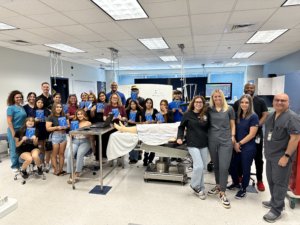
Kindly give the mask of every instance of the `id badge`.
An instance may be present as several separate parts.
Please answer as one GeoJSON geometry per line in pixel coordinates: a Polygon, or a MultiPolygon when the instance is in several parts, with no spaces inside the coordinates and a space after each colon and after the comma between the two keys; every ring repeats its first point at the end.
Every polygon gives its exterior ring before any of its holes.
{"type": "Polygon", "coordinates": [[[255,143],[258,144],[260,144],[260,141],[261,139],[259,135],[257,135],[255,139],[255,143]]]}
{"type": "Polygon", "coordinates": [[[268,135],[267,136],[267,140],[270,141],[271,141],[272,137],[272,131],[269,131],[268,135]]]}

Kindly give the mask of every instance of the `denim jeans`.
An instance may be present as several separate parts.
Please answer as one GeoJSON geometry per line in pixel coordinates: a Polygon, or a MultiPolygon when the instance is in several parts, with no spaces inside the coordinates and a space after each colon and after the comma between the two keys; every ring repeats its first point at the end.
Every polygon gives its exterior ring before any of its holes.
{"type": "MultiPolygon", "coordinates": [[[[81,172],[83,167],[84,162],[84,158],[85,154],[91,149],[90,140],[86,138],[82,139],[78,139],[74,138],[72,141],[73,151],[73,156],[77,155],[76,156],[76,167],[75,172],[81,172]]],[[[67,158],[67,173],[71,173],[71,160],[74,160],[72,159],[71,158],[71,146],[68,151],[67,158]]]]}
{"type": "Polygon", "coordinates": [[[139,151],[133,150],[129,152],[129,158],[130,160],[134,160],[138,161],[139,151]]]}
{"type": "Polygon", "coordinates": [[[64,142],[67,141],[66,133],[65,132],[61,133],[63,132],[55,132],[55,130],[52,134],[51,138],[52,142],[52,144],[59,144],[64,142]]]}
{"type": "MultiPolygon", "coordinates": [[[[11,131],[8,127],[7,132],[7,136],[9,145],[9,149],[11,162],[12,163],[11,168],[16,169],[20,168],[19,167],[19,155],[17,154],[15,141],[13,136],[12,135],[11,131]]],[[[16,132],[19,130],[15,128],[15,132],[16,132]]]]}
{"type": "Polygon", "coordinates": [[[195,189],[199,189],[202,191],[206,190],[205,189],[204,182],[204,169],[207,163],[207,157],[208,151],[207,147],[204,148],[188,147],[188,150],[192,158],[193,162],[193,169],[191,181],[191,186],[195,189]]]}

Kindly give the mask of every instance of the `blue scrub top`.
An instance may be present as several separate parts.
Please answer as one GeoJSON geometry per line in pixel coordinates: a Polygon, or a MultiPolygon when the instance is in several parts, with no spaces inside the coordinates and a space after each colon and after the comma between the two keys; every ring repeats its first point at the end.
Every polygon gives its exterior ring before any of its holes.
{"type": "MultiPolygon", "coordinates": [[[[236,123],[236,140],[237,142],[241,141],[244,137],[248,135],[250,131],[250,127],[256,126],[257,128],[259,125],[259,120],[257,115],[256,114],[252,114],[249,118],[240,118],[240,122],[238,123],[236,123]]],[[[247,147],[251,147],[250,146],[255,148],[256,144],[255,143],[255,138],[253,138],[253,139],[243,145],[243,148],[247,147]]]]}
{"type": "Polygon", "coordinates": [[[176,111],[174,113],[174,122],[179,122],[181,121],[183,116],[178,110],[178,108],[181,108],[183,113],[184,112],[187,110],[187,106],[181,106],[179,105],[184,104],[184,102],[180,100],[181,101],[173,101],[169,103],[168,108],[169,110],[176,109],[176,111]]]}
{"type": "Polygon", "coordinates": [[[22,106],[12,105],[7,107],[7,116],[11,116],[12,118],[13,127],[16,129],[18,129],[22,127],[27,116],[27,115],[23,107],[22,106]]]}

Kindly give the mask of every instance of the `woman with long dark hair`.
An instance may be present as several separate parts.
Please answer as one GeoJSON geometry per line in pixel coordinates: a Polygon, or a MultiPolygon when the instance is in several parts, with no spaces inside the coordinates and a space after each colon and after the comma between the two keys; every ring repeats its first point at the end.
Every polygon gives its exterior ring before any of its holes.
{"type": "Polygon", "coordinates": [[[183,143],[184,133],[186,130],[186,138],[188,150],[193,160],[193,169],[191,183],[191,187],[196,195],[201,199],[204,200],[206,197],[204,182],[204,169],[206,164],[208,151],[207,147],[208,145],[208,123],[207,108],[205,105],[205,101],[204,97],[200,96],[195,96],[190,103],[188,107],[188,111],[184,114],[179,127],[178,128],[177,143],[181,145],[183,143]]]}
{"type": "Polygon", "coordinates": [[[16,132],[22,127],[27,116],[26,112],[22,106],[23,102],[23,95],[20,91],[16,90],[13,90],[9,95],[7,101],[8,108],[7,109],[7,122],[8,126],[7,133],[9,146],[11,163],[12,163],[11,167],[15,173],[18,170],[19,166],[19,157],[17,153],[16,152],[16,146],[14,137],[16,132]]]}
{"type": "Polygon", "coordinates": [[[228,187],[239,187],[239,177],[238,173],[239,165],[243,166],[242,167],[242,180],[241,184],[240,189],[235,196],[236,199],[241,199],[246,197],[246,189],[249,184],[250,179],[250,175],[251,165],[255,156],[256,152],[256,148],[255,137],[258,129],[259,123],[258,116],[254,112],[253,105],[253,101],[251,95],[245,94],[240,98],[239,103],[236,122],[236,141],[234,145],[234,149],[233,156],[231,163],[230,173],[232,177],[233,184],[228,187]]]}

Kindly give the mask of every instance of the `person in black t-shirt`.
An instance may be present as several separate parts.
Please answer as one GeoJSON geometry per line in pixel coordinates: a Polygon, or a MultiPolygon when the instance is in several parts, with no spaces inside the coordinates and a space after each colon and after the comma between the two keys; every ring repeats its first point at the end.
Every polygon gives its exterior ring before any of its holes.
{"type": "Polygon", "coordinates": [[[51,110],[53,102],[53,99],[49,91],[50,91],[50,84],[48,82],[44,82],[41,84],[42,94],[39,96],[38,97],[43,99],[44,105],[44,107],[49,109],[50,110],[51,110]]]}
{"type": "Polygon", "coordinates": [[[21,174],[24,179],[28,178],[28,174],[26,170],[28,166],[33,161],[34,161],[38,168],[38,174],[41,175],[43,174],[41,163],[39,156],[38,142],[37,131],[35,128],[35,120],[33,117],[30,117],[26,118],[25,123],[20,130],[17,131],[15,135],[15,140],[17,149],[17,153],[18,153],[20,158],[24,160],[24,162],[21,167],[21,174]]]}

